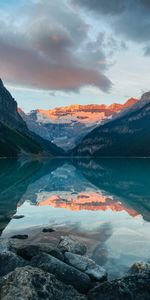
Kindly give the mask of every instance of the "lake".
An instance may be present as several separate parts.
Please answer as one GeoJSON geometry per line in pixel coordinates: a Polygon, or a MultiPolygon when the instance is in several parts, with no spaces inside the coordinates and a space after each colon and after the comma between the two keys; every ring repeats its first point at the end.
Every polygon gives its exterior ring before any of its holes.
{"type": "Polygon", "coordinates": [[[88,254],[99,264],[103,266],[109,273],[110,279],[123,275],[131,264],[140,260],[150,261],[150,163],[150,159],[121,159],[105,158],[103,159],[85,159],[79,160],[64,159],[23,161],[21,162],[9,159],[0,160],[0,231],[2,237],[10,237],[14,234],[25,233],[29,234],[29,240],[42,241],[50,241],[56,244],[61,235],[69,234],[83,242],[88,246],[88,254]],[[56,230],[51,233],[43,233],[42,229],[48,226],[56,230]],[[13,218],[13,216],[24,216],[19,219],[13,218]]]}

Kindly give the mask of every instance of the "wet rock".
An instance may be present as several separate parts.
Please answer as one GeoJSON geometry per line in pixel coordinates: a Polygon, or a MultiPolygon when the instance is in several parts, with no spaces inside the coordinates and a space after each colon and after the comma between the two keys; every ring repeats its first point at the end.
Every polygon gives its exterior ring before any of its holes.
{"type": "Polygon", "coordinates": [[[38,255],[44,252],[49,254],[63,261],[64,261],[64,256],[62,252],[58,249],[55,247],[49,246],[51,245],[44,243],[40,243],[42,244],[34,245],[27,245],[23,246],[15,247],[15,245],[11,248],[16,254],[24,258],[24,259],[31,260],[33,257],[38,255]]]}
{"type": "Polygon", "coordinates": [[[146,271],[150,271],[150,265],[149,263],[141,262],[136,262],[138,263],[134,263],[130,268],[128,272],[129,275],[132,275],[142,273],[146,271]]]}
{"type": "Polygon", "coordinates": [[[64,261],[64,256],[62,252],[57,248],[52,248],[52,249],[48,251],[50,252],[46,252],[49,254],[62,261],[64,261]]]}
{"type": "Polygon", "coordinates": [[[150,271],[145,271],[145,272],[129,276],[109,282],[102,283],[100,284],[89,292],[88,297],[89,300],[141,300],[149,300],[150,298],[150,271]]]}
{"type": "Polygon", "coordinates": [[[65,255],[65,261],[70,265],[82,271],[91,277],[91,279],[99,281],[105,281],[107,278],[107,273],[105,269],[98,265],[92,260],[89,258],[88,257],[75,254],[68,252],[66,252],[65,255]]]}
{"type": "Polygon", "coordinates": [[[87,249],[87,247],[83,244],[82,244],[75,240],[70,237],[66,236],[62,236],[60,239],[60,241],[58,245],[58,247],[61,251],[65,252],[69,252],[77,254],[84,255],[86,253],[87,249]]]}
{"type": "Polygon", "coordinates": [[[50,233],[56,231],[52,228],[43,228],[43,230],[41,230],[45,233],[49,233],[48,232],[50,233]]]}
{"type": "Polygon", "coordinates": [[[14,219],[19,219],[24,218],[24,215],[15,215],[11,218],[14,219]]]}
{"type": "Polygon", "coordinates": [[[10,247],[10,243],[9,239],[0,238],[0,253],[3,252],[9,251],[10,247]]]}
{"type": "Polygon", "coordinates": [[[22,267],[26,265],[26,264],[25,260],[24,260],[18,256],[14,253],[10,251],[6,251],[8,252],[4,252],[0,253],[0,276],[4,276],[15,269],[16,268],[18,267],[22,267]]]}
{"type": "Polygon", "coordinates": [[[50,255],[46,254],[35,256],[31,261],[32,266],[35,266],[55,275],[57,279],[58,279],[67,284],[70,284],[76,288],[79,292],[86,292],[89,288],[90,284],[90,280],[89,276],[80,271],[73,267],[68,265],[65,263],[50,255]]]}
{"type": "Polygon", "coordinates": [[[54,275],[45,272],[37,268],[32,268],[31,266],[27,266],[23,268],[18,268],[14,271],[10,273],[5,277],[1,279],[0,286],[0,291],[1,299],[14,300],[42,300],[42,299],[47,300],[53,299],[56,300],[64,299],[65,300],[86,300],[85,296],[79,294],[72,286],[68,286],[57,280],[54,275]]]}
{"type": "Polygon", "coordinates": [[[16,252],[16,254],[27,260],[31,260],[34,256],[39,255],[41,252],[38,246],[34,245],[29,245],[25,246],[22,246],[18,248],[12,250],[16,252]]]}
{"type": "Polygon", "coordinates": [[[27,239],[28,237],[28,235],[24,234],[25,235],[21,234],[16,234],[18,235],[14,235],[10,238],[15,239],[22,239],[20,240],[24,239],[27,239]]]}

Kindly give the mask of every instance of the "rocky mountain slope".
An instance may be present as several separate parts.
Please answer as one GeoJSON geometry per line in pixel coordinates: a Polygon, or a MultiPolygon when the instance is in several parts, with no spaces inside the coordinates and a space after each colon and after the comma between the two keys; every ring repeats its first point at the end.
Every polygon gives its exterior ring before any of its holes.
{"type": "Polygon", "coordinates": [[[24,154],[33,155],[62,155],[63,151],[53,144],[31,132],[29,130],[24,120],[23,120],[18,112],[17,104],[11,95],[4,86],[2,80],[0,80],[0,157],[17,157],[20,155],[26,155],[24,154]]]}
{"type": "Polygon", "coordinates": [[[99,124],[103,122],[107,119],[111,119],[114,115],[138,102],[138,99],[132,98],[123,104],[115,103],[111,105],[74,105],[63,107],[59,107],[54,109],[48,110],[36,110],[32,111],[28,114],[25,114],[20,108],[19,112],[22,117],[26,123],[29,129],[44,138],[53,142],[58,146],[62,147],[63,149],[68,150],[74,147],[81,141],[83,137],[91,131],[99,124]]]}
{"type": "Polygon", "coordinates": [[[100,126],[99,126],[86,136],[80,144],[80,145],[75,148],[72,153],[75,156],[138,156],[150,156],[150,130],[149,132],[150,124],[150,93],[145,93],[141,98],[139,102],[134,104],[130,109],[127,109],[111,120],[100,126]]]}

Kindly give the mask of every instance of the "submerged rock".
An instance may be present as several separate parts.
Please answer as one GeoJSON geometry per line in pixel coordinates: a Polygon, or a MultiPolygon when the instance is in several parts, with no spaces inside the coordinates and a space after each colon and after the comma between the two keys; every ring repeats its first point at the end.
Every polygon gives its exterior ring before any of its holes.
{"type": "Polygon", "coordinates": [[[142,273],[124,277],[120,279],[114,280],[110,282],[101,283],[96,287],[89,292],[88,297],[89,300],[141,300],[149,300],[150,298],[150,270],[149,270],[142,273]]]}
{"type": "Polygon", "coordinates": [[[11,218],[14,219],[19,219],[24,218],[24,215],[15,215],[11,218]]]}
{"type": "Polygon", "coordinates": [[[0,276],[4,276],[15,269],[15,268],[20,267],[22,267],[26,265],[25,259],[24,261],[21,257],[18,256],[14,253],[10,251],[5,251],[7,252],[1,252],[0,255],[0,276]]]}
{"type": "Polygon", "coordinates": [[[32,266],[35,266],[55,275],[57,279],[58,279],[67,284],[71,284],[73,286],[80,292],[87,292],[90,287],[90,281],[91,283],[89,276],[80,271],[73,267],[68,265],[65,263],[50,255],[46,254],[42,254],[35,257],[31,260],[32,266]]]}
{"type": "Polygon", "coordinates": [[[0,284],[0,293],[1,299],[14,300],[30,300],[28,299],[37,300],[42,300],[40,299],[49,300],[58,300],[62,299],[67,300],[86,300],[86,297],[78,293],[72,286],[68,286],[57,280],[54,275],[45,272],[37,268],[32,268],[31,266],[27,266],[23,268],[18,268],[14,271],[10,273],[5,277],[1,279],[0,284]]]}
{"type": "Polygon", "coordinates": [[[82,271],[88,275],[93,279],[101,282],[107,279],[107,273],[105,269],[98,265],[92,260],[89,258],[88,257],[75,254],[68,252],[66,252],[65,255],[65,260],[69,265],[73,266],[81,271],[82,271]]]}
{"type": "Polygon", "coordinates": [[[22,240],[23,239],[27,239],[28,237],[28,235],[24,234],[16,234],[18,235],[14,235],[10,238],[15,239],[21,239],[22,240]]]}
{"type": "Polygon", "coordinates": [[[48,232],[50,233],[56,231],[52,228],[43,228],[43,230],[41,230],[45,233],[49,233],[48,232]]]}
{"type": "Polygon", "coordinates": [[[58,245],[58,249],[59,247],[61,251],[65,252],[69,252],[77,254],[84,255],[86,253],[87,249],[87,247],[83,244],[75,240],[70,237],[66,236],[62,236],[60,239],[60,241],[58,245]]]}

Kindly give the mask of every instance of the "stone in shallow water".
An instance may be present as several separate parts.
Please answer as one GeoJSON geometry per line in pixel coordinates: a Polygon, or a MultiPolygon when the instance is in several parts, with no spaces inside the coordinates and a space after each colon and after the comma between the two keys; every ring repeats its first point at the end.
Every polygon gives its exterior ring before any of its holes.
{"type": "Polygon", "coordinates": [[[15,215],[11,218],[14,219],[19,219],[24,218],[24,215],[15,215]]]}
{"type": "Polygon", "coordinates": [[[52,228],[43,228],[43,230],[41,230],[45,233],[49,233],[48,232],[50,233],[56,231],[52,228]]]}
{"type": "Polygon", "coordinates": [[[65,263],[50,255],[46,254],[42,254],[37,256],[32,259],[31,262],[32,266],[34,267],[34,266],[42,269],[47,272],[54,274],[56,278],[67,284],[71,284],[72,285],[80,292],[87,292],[90,287],[90,283],[91,283],[89,276],[80,271],[73,267],[68,265],[65,263]]]}
{"type": "Polygon", "coordinates": [[[101,281],[101,282],[107,279],[107,273],[105,269],[98,265],[92,260],[89,258],[88,257],[75,254],[68,252],[66,252],[65,255],[65,259],[68,264],[72,266],[73,266],[81,271],[85,272],[88,275],[93,279],[96,280],[101,281]]]}
{"type": "Polygon", "coordinates": [[[68,286],[57,280],[54,275],[45,272],[37,268],[32,268],[31,266],[27,266],[23,268],[16,268],[16,270],[10,273],[5,277],[1,279],[0,284],[0,291],[1,299],[14,300],[43,300],[41,299],[48,300],[86,300],[85,296],[78,293],[72,286],[68,286]]]}
{"type": "Polygon", "coordinates": [[[90,300],[143,300],[149,300],[150,298],[150,270],[142,273],[124,277],[120,279],[114,280],[110,282],[101,283],[96,287],[89,291],[88,298],[90,300]]]}
{"type": "Polygon", "coordinates": [[[14,235],[10,238],[15,239],[22,239],[20,240],[24,239],[27,239],[28,237],[28,235],[24,234],[25,235],[21,234],[16,234],[18,235],[14,235]]]}
{"type": "Polygon", "coordinates": [[[0,253],[0,276],[4,276],[15,269],[15,268],[20,267],[22,267],[26,265],[25,259],[24,261],[21,257],[20,257],[15,254],[15,253],[8,251],[0,253]]]}
{"type": "Polygon", "coordinates": [[[60,241],[58,245],[58,249],[59,247],[61,251],[66,252],[66,251],[77,254],[84,255],[86,253],[87,249],[87,247],[83,244],[75,240],[70,237],[66,236],[62,236],[60,239],[60,241]]]}

